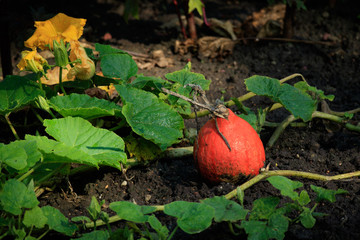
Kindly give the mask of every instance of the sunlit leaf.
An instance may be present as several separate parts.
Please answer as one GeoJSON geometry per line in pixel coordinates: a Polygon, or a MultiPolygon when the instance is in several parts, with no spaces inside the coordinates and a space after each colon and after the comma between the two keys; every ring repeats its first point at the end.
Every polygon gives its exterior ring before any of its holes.
{"type": "Polygon", "coordinates": [[[100,99],[83,94],[78,94],[74,93],[69,95],[63,96],[58,96],[54,97],[49,100],[50,106],[56,111],[60,113],[63,117],[70,116],[77,117],[81,117],[85,119],[90,119],[102,117],[107,116],[121,116],[121,107],[113,102],[108,101],[103,99],[100,99]]]}
{"type": "Polygon", "coordinates": [[[202,9],[204,6],[203,2],[200,0],[189,0],[188,6],[189,8],[188,12],[191,13],[192,11],[196,9],[200,16],[202,16],[202,9]]]}
{"type": "Polygon", "coordinates": [[[155,143],[163,150],[175,143],[183,136],[182,131],[184,124],[182,117],[168,105],[161,101],[153,94],[133,87],[122,85],[115,85],[115,87],[121,97],[124,104],[122,112],[134,132],[143,137],[155,143]]]}
{"type": "MultiPolygon", "coordinates": [[[[89,156],[86,159],[91,161],[91,158],[96,159],[98,164],[112,166],[121,169],[121,163],[126,163],[126,155],[124,152],[124,142],[121,137],[110,131],[93,127],[90,122],[81,118],[66,117],[62,119],[45,120],[44,124],[46,132],[60,142],[70,147],[78,149],[89,156]]],[[[61,146],[59,146],[57,151],[61,152],[61,146]]],[[[80,151],[78,154],[82,154],[80,151]]]]}

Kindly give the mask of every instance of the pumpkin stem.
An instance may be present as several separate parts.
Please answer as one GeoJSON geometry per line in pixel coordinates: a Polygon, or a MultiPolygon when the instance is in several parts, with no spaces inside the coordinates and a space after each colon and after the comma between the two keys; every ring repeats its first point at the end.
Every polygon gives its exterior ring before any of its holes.
{"type": "Polygon", "coordinates": [[[230,145],[227,140],[225,136],[220,132],[217,121],[217,117],[215,117],[215,125],[218,132],[222,138],[229,149],[230,152],[231,150],[231,149],[230,145]]]}

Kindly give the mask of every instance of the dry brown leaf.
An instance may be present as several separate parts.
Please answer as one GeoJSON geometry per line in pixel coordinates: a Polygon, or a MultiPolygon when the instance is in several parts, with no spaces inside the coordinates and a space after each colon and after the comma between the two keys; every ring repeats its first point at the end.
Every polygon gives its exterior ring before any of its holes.
{"type": "Polygon", "coordinates": [[[236,41],[234,41],[228,38],[217,37],[207,36],[208,37],[203,37],[199,39],[198,40],[199,53],[201,56],[213,58],[217,57],[221,57],[221,58],[226,56],[232,54],[236,41]]]}
{"type": "MultiPolygon", "coordinates": [[[[242,33],[246,36],[257,36],[258,34],[261,30],[266,24],[270,24],[270,26],[276,22],[278,23],[274,25],[279,25],[282,30],[283,26],[283,20],[285,15],[286,5],[281,3],[261,9],[259,12],[255,12],[245,20],[242,26],[244,33],[242,33]]],[[[267,35],[268,34],[264,34],[264,29],[262,35],[263,36],[267,35]]],[[[269,28],[269,25],[265,26],[269,28]]]]}

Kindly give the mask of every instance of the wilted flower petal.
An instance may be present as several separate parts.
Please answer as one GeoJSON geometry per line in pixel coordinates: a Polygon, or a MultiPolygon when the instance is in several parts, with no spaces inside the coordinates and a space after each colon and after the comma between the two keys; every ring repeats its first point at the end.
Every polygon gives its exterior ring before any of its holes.
{"type": "MultiPolygon", "coordinates": [[[[41,77],[41,80],[40,78],[42,84],[51,85],[59,84],[59,79],[60,67],[57,66],[52,69],[48,70],[46,74],[46,79],[45,77],[41,77]]],[[[67,76],[69,71],[71,67],[70,65],[67,65],[66,68],[63,68],[62,73],[62,82],[73,81],[75,80],[75,77],[70,78],[67,76]]]]}
{"type": "Polygon", "coordinates": [[[69,59],[73,62],[80,58],[81,62],[82,63],[75,63],[73,68],[69,70],[68,77],[69,78],[75,77],[81,80],[87,80],[91,78],[94,75],[95,71],[95,65],[93,61],[88,57],[85,50],[80,44],[78,41],[71,41],[70,43],[71,49],[69,59]]]}
{"type": "Polygon", "coordinates": [[[21,71],[26,70],[31,71],[35,73],[44,71],[43,66],[48,64],[46,60],[35,50],[31,51],[26,50],[21,52],[22,58],[18,65],[17,66],[21,71]]]}

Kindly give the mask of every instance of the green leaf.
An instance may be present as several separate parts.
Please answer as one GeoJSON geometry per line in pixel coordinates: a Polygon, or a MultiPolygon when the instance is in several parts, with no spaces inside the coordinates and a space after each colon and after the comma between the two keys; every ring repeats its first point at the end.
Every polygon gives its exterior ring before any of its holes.
{"type": "Polygon", "coordinates": [[[208,205],[204,204],[191,202],[181,201],[175,201],[164,206],[164,213],[177,218],[177,223],[180,228],[185,232],[191,234],[198,233],[206,229],[210,226],[215,215],[215,211],[214,208],[208,205]]]}
{"type": "Polygon", "coordinates": [[[191,72],[190,69],[186,68],[181,70],[166,74],[165,77],[169,80],[179,83],[182,87],[179,87],[177,92],[187,97],[189,97],[189,95],[192,90],[192,88],[188,86],[184,88],[185,85],[189,84],[193,84],[200,85],[203,90],[209,90],[209,88],[211,81],[205,79],[204,75],[197,73],[191,72]]]}
{"type": "Polygon", "coordinates": [[[128,81],[130,77],[135,76],[138,70],[137,64],[135,62],[130,55],[126,54],[121,54],[115,53],[117,54],[108,54],[101,57],[101,68],[104,76],[106,77],[119,78],[124,81],[128,81]]]}
{"type": "Polygon", "coordinates": [[[161,90],[162,86],[166,83],[166,81],[160,78],[155,77],[151,76],[139,76],[131,82],[131,85],[134,87],[141,89],[150,90],[153,88],[157,89],[158,93],[159,92],[163,91],[161,90]]]}
{"type": "Polygon", "coordinates": [[[118,105],[113,102],[108,101],[103,99],[100,99],[83,94],[78,94],[74,93],[69,95],[63,96],[58,96],[54,97],[49,100],[50,106],[64,117],[71,116],[76,117],[80,117],[86,119],[90,119],[102,117],[107,116],[122,116],[121,112],[122,108],[118,105]]]}
{"type": "Polygon", "coordinates": [[[339,194],[346,194],[349,192],[343,189],[333,190],[326,189],[312,185],[311,184],[311,189],[317,193],[317,196],[316,201],[319,202],[324,200],[328,201],[332,203],[336,201],[336,195],[339,194]]]}
{"type": "Polygon", "coordinates": [[[248,235],[248,240],[267,240],[269,239],[266,233],[266,231],[267,223],[262,221],[256,221],[253,220],[249,221],[243,221],[241,222],[241,226],[245,231],[248,235]]]}
{"type": "Polygon", "coordinates": [[[126,155],[124,152],[124,142],[121,137],[110,131],[93,127],[90,122],[81,118],[66,117],[62,119],[45,120],[44,124],[46,132],[58,141],[63,143],[68,146],[81,150],[97,160],[99,164],[115,167],[121,169],[121,163],[126,163],[126,155]]]}
{"type": "Polygon", "coordinates": [[[34,190],[33,182],[30,182],[27,187],[25,184],[14,179],[9,179],[11,180],[6,181],[0,193],[0,200],[2,207],[2,209],[14,215],[20,215],[22,212],[22,208],[33,208],[39,204],[36,196],[34,190]]]}
{"type": "Polygon", "coordinates": [[[303,192],[302,190],[298,199],[298,201],[301,206],[305,206],[309,203],[310,203],[311,200],[306,190],[303,190],[303,192]]]}
{"type": "Polygon", "coordinates": [[[7,145],[0,145],[0,162],[1,162],[12,168],[16,170],[20,170],[24,169],[27,165],[27,156],[26,151],[22,148],[18,148],[17,144],[11,144],[11,143],[7,145]]]}
{"type": "Polygon", "coordinates": [[[206,204],[214,208],[215,212],[214,220],[217,222],[225,221],[229,221],[234,222],[239,220],[243,220],[247,217],[248,210],[244,209],[242,206],[235,202],[227,199],[223,196],[219,197],[220,196],[214,196],[216,197],[206,199],[201,201],[201,202],[206,204]]]}
{"type": "Polygon", "coordinates": [[[33,227],[39,228],[43,228],[47,222],[47,219],[43,213],[43,212],[40,207],[37,206],[29,210],[25,211],[23,222],[24,225],[28,227],[35,226],[33,227]]]}
{"type": "Polygon", "coordinates": [[[140,206],[130,202],[126,201],[117,201],[119,202],[114,202],[110,203],[109,208],[114,211],[115,211],[118,216],[122,219],[129,221],[131,221],[137,223],[144,223],[148,221],[149,215],[146,215],[156,211],[156,208],[151,206],[140,206]]]}
{"type": "Polygon", "coordinates": [[[69,146],[64,143],[53,140],[48,138],[44,136],[35,136],[27,135],[24,137],[28,140],[34,140],[38,143],[38,148],[42,153],[44,157],[44,163],[71,163],[86,164],[91,166],[98,167],[99,161],[89,154],[78,148],[71,146],[69,146]]]}
{"type": "Polygon", "coordinates": [[[72,223],[73,222],[77,222],[88,223],[92,222],[90,218],[85,216],[78,216],[71,218],[72,223]]]}
{"type": "Polygon", "coordinates": [[[274,214],[270,217],[267,230],[267,233],[270,239],[276,239],[280,240],[284,238],[285,236],[285,232],[288,230],[289,222],[288,218],[281,214],[274,214]]]}
{"type": "Polygon", "coordinates": [[[279,198],[270,196],[270,197],[263,198],[257,199],[253,202],[253,207],[251,211],[250,220],[256,220],[265,219],[269,219],[272,214],[276,211],[276,207],[279,203],[280,202],[279,198]]]}
{"type": "Polygon", "coordinates": [[[163,150],[175,143],[177,143],[183,135],[182,130],[184,127],[184,122],[181,116],[168,105],[161,101],[152,93],[128,86],[120,85],[115,85],[115,87],[121,97],[124,104],[122,112],[134,132],[139,135],[155,143],[163,150]]]}
{"type": "Polygon", "coordinates": [[[57,209],[53,207],[49,206],[45,206],[40,209],[43,211],[44,216],[48,219],[47,224],[50,227],[48,228],[64,234],[68,236],[72,236],[75,232],[77,230],[77,226],[74,224],[69,222],[69,220],[57,209]]]}
{"type": "Polygon", "coordinates": [[[101,57],[102,57],[108,54],[113,54],[117,53],[122,54],[127,54],[126,52],[120,49],[114,48],[109,45],[99,44],[101,43],[95,43],[95,50],[99,52],[100,56],[101,57]]]}
{"type": "Polygon", "coordinates": [[[138,0],[126,0],[125,4],[125,8],[124,11],[123,16],[126,22],[128,22],[129,15],[130,16],[131,16],[135,18],[135,19],[139,19],[139,4],[138,0]]]}
{"type": "Polygon", "coordinates": [[[154,143],[139,136],[136,138],[131,134],[125,138],[126,149],[130,156],[131,157],[135,156],[137,160],[144,161],[149,161],[153,160],[158,157],[161,153],[162,152],[160,148],[155,144],[154,143]]]}
{"type": "Polygon", "coordinates": [[[248,235],[248,239],[251,240],[259,240],[276,239],[280,240],[284,238],[289,225],[289,221],[288,220],[284,215],[275,213],[270,216],[268,222],[262,221],[243,221],[241,222],[241,226],[245,231],[248,235]]]}
{"type": "Polygon", "coordinates": [[[266,179],[276,188],[282,192],[280,193],[284,196],[287,196],[294,200],[298,199],[298,193],[294,191],[294,190],[303,186],[303,185],[301,182],[297,181],[293,181],[283,176],[272,176],[266,179]]]}
{"type": "Polygon", "coordinates": [[[297,118],[299,117],[305,121],[309,121],[312,117],[312,113],[316,110],[316,102],[309,95],[294,87],[286,83],[280,84],[279,80],[263,76],[255,75],[245,80],[245,83],[248,91],[250,91],[258,95],[267,96],[276,102],[280,103],[297,118]]]}
{"type": "Polygon", "coordinates": [[[18,171],[22,170],[23,171],[27,171],[29,168],[34,166],[41,158],[41,154],[38,150],[36,141],[30,140],[21,140],[15,141],[7,145],[0,145],[0,162],[4,163],[10,167],[18,171]]]}
{"type": "Polygon", "coordinates": [[[201,0],[189,0],[188,7],[189,8],[188,13],[190,13],[194,10],[196,9],[200,16],[202,16],[202,9],[204,6],[204,5],[201,0]]]}
{"type": "Polygon", "coordinates": [[[110,235],[108,231],[99,230],[95,230],[88,233],[86,233],[82,235],[82,237],[76,239],[85,240],[105,240],[109,239],[110,235]]]}
{"type": "Polygon", "coordinates": [[[0,115],[5,115],[24,106],[29,104],[34,101],[35,101],[38,96],[44,96],[45,94],[41,89],[40,91],[38,84],[25,77],[18,76],[14,75],[7,75],[4,80],[0,82],[0,115]]]}
{"type": "Polygon", "coordinates": [[[95,196],[92,196],[91,202],[89,208],[87,208],[88,211],[91,219],[94,221],[95,221],[99,218],[101,210],[101,206],[103,203],[103,202],[99,204],[99,203],[96,198],[95,196]]]}
{"type": "Polygon", "coordinates": [[[304,92],[311,92],[317,95],[321,100],[326,99],[330,101],[333,101],[335,97],[334,95],[325,95],[323,91],[318,89],[315,87],[308,85],[309,84],[303,81],[301,81],[296,83],[295,82],[294,87],[295,87],[299,89],[304,92]]]}
{"type": "Polygon", "coordinates": [[[301,213],[299,217],[300,217],[300,221],[302,225],[306,228],[311,228],[315,225],[316,221],[316,220],[313,216],[311,210],[308,208],[304,208],[302,213],[301,213]]]}
{"type": "Polygon", "coordinates": [[[156,231],[160,238],[161,239],[167,239],[168,235],[169,235],[169,231],[166,226],[163,226],[159,220],[153,215],[152,215],[148,217],[148,222],[152,228],[156,231]]]}

